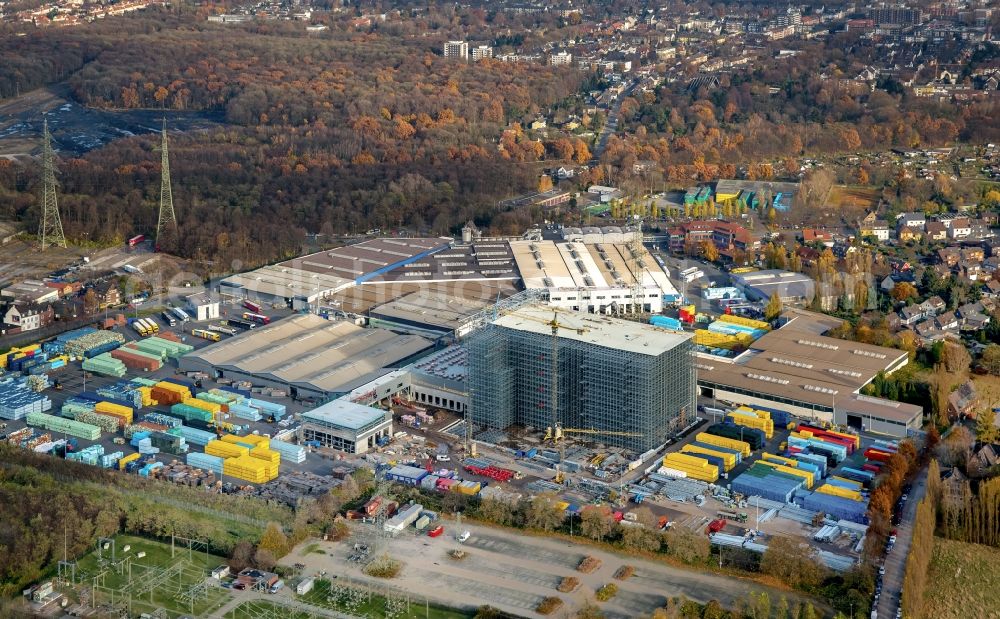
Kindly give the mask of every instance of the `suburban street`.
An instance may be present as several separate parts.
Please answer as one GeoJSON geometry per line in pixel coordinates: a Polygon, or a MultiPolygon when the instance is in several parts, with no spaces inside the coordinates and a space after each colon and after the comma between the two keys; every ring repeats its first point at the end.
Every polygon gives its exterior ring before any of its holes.
{"type": "Polygon", "coordinates": [[[633,80],[624,90],[621,95],[616,98],[611,106],[605,124],[597,138],[592,154],[590,165],[595,165],[600,163],[600,159],[606,147],[609,137],[617,131],[622,102],[624,98],[630,96],[638,84],[633,80]]]}
{"type": "Polygon", "coordinates": [[[896,617],[896,613],[899,606],[906,560],[912,543],[913,529],[917,505],[924,495],[926,486],[926,469],[922,469],[913,483],[904,507],[900,524],[896,527],[897,533],[897,540],[892,551],[885,559],[884,563],[885,569],[882,592],[877,607],[877,618],[882,619],[892,619],[896,617]]]}

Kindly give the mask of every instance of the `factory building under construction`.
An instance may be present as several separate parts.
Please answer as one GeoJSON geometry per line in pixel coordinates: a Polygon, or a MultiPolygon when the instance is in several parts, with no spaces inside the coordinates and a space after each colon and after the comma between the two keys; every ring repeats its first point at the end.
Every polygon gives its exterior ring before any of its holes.
{"type": "Polygon", "coordinates": [[[555,424],[585,433],[580,437],[641,453],[665,444],[669,438],[693,420],[696,412],[696,382],[691,335],[601,315],[560,311],[540,305],[526,305],[497,318],[474,333],[466,342],[469,353],[469,390],[472,403],[470,415],[475,426],[503,430],[515,425],[542,430],[555,424]],[[557,415],[553,415],[553,375],[557,384],[555,408],[557,415]],[[552,336],[554,320],[558,336],[552,336]]]}

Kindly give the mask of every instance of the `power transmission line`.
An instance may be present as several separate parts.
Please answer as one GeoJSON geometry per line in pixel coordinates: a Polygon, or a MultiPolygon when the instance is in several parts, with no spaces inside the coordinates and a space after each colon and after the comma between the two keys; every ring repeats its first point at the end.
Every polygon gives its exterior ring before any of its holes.
{"type": "Polygon", "coordinates": [[[174,210],[170,175],[166,121],[164,117],[162,131],[162,140],[160,148],[161,154],[161,190],[158,220],[155,243],[156,250],[162,250],[171,251],[176,249],[175,245],[177,238],[177,223],[174,210]]]}
{"type": "Polygon", "coordinates": [[[66,248],[67,244],[63,230],[57,203],[54,154],[51,144],[51,136],[47,127],[47,119],[43,125],[43,204],[41,222],[39,234],[40,246],[42,250],[54,245],[66,248]]]}

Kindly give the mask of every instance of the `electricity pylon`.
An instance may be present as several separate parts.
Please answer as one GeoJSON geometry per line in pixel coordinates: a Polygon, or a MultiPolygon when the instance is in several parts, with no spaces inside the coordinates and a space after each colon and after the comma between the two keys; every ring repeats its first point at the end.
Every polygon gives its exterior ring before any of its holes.
{"type": "Polygon", "coordinates": [[[57,203],[54,154],[51,144],[51,136],[47,127],[47,120],[45,120],[43,126],[43,204],[39,236],[41,249],[45,250],[50,246],[56,245],[65,248],[67,245],[62,226],[57,203]]]}
{"type": "Polygon", "coordinates": [[[162,131],[162,140],[160,148],[161,154],[161,193],[155,243],[156,251],[171,251],[176,249],[177,231],[177,223],[174,211],[170,175],[166,121],[164,117],[162,131]]]}

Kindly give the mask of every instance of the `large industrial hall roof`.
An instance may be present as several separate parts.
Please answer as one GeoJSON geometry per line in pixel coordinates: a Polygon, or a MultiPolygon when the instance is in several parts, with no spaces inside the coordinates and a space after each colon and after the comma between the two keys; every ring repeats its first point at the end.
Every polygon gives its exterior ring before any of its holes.
{"type": "Polygon", "coordinates": [[[220,282],[220,288],[228,293],[252,298],[303,299],[312,302],[383,274],[447,247],[451,239],[441,238],[379,238],[307,255],[228,277],[220,282]]]}
{"type": "Polygon", "coordinates": [[[419,336],[399,335],[383,329],[365,329],[345,321],[332,322],[312,314],[303,314],[278,321],[270,325],[245,332],[221,343],[185,355],[185,366],[198,362],[215,368],[226,369],[328,394],[346,392],[385,373],[386,369],[430,347],[432,342],[419,336]]]}
{"type": "Polygon", "coordinates": [[[576,289],[629,288],[635,285],[637,278],[643,287],[656,287],[664,294],[676,294],[676,290],[663,269],[643,247],[634,258],[628,245],[607,243],[587,244],[580,241],[540,241],[511,241],[510,247],[525,286],[530,289],[551,288],[576,289]]]}
{"type": "Polygon", "coordinates": [[[880,372],[891,373],[909,362],[905,351],[824,336],[817,333],[836,325],[827,316],[795,309],[784,315],[786,325],[763,336],[751,344],[749,349],[734,359],[725,359],[702,354],[696,363],[699,382],[715,384],[823,406],[836,406],[840,408],[849,404],[870,410],[872,415],[908,422],[917,407],[857,395],[858,390],[872,380],[880,372]]]}
{"type": "Polygon", "coordinates": [[[549,338],[552,332],[551,323],[554,317],[562,327],[557,331],[560,338],[641,354],[656,356],[673,349],[692,338],[692,334],[659,328],[647,324],[618,319],[598,314],[563,311],[554,311],[551,306],[530,305],[519,308],[493,321],[494,325],[515,330],[535,333],[549,338]]]}

